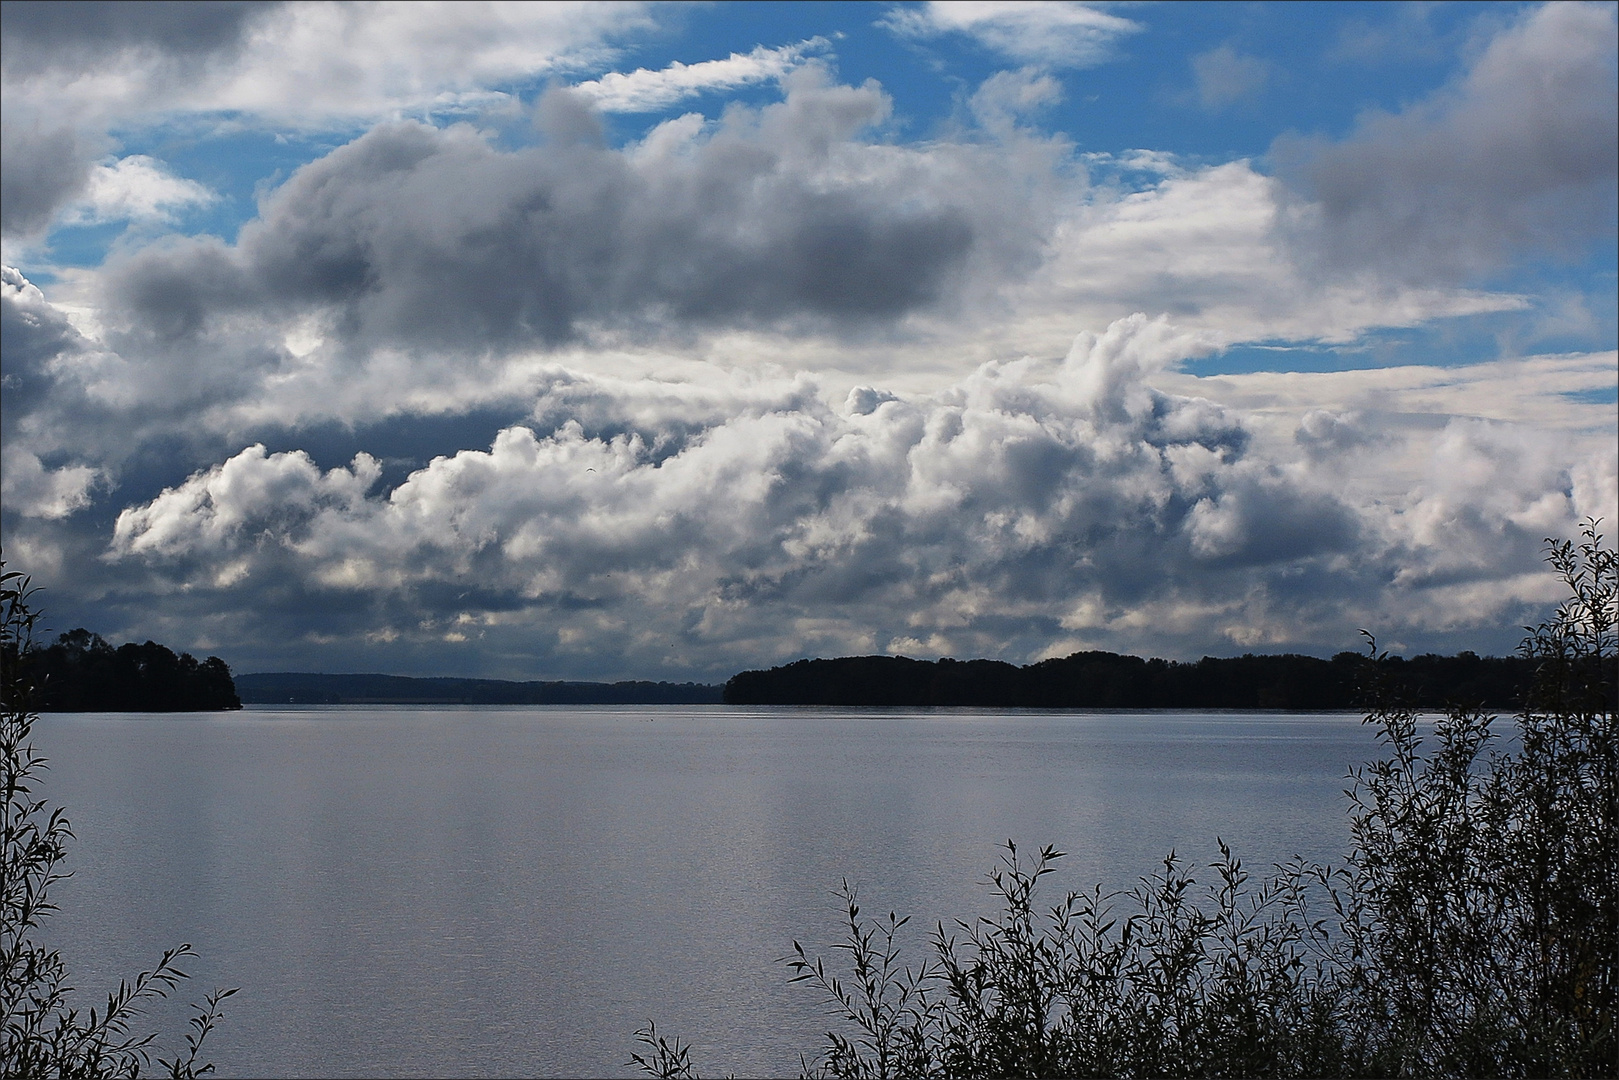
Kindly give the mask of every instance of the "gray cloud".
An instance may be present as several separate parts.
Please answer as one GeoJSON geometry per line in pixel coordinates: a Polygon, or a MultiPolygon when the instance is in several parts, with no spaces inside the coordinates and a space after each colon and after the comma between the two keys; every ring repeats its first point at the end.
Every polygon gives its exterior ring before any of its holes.
{"type": "Polygon", "coordinates": [[[61,96],[32,94],[29,81],[51,69],[70,79],[122,67],[122,57],[137,56],[143,64],[163,70],[165,80],[193,79],[202,65],[235,52],[253,19],[281,5],[262,3],[78,2],[70,4],[8,0],[0,8],[0,56],[8,103],[0,130],[0,232],[9,238],[37,238],[51,224],[58,211],[85,193],[92,164],[113,145],[84,103],[61,96]]]}
{"type": "Polygon", "coordinates": [[[231,50],[240,44],[244,31],[256,17],[282,5],[264,2],[214,2],[210,0],[145,0],[139,4],[111,0],[79,0],[71,5],[43,0],[7,0],[0,8],[0,22],[4,31],[0,54],[10,74],[23,74],[62,64],[85,68],[108,55],[131,48],[182,57],[201,56],[231,50]]]}
{"type": "Polygon", "coordinates": [[[1319,458],[1328,457],[1346,450],[1370,444],[1373,440],[1363,427],[1358,417],[1352,413],[1346,414],[1319,408],[1305,412],[1294,434],[1294,439],[1308,454],[1319,458]]]}
{"type": "Polygon", "coordinates": [[[1305,193],[1329,263],[1350,268],[1375,267],[1424,280],[1463,277],[1494,270],[1525,250],[1575,258],[1615,232],[1616,186],[1619,182],[1619,107],[1616,102],[1614,10],[1610,4],[1556,3],[1534,9],[1493,39],[1455,87],[1398,114],[1374,113],[1362,118],[1355,133],[1341,144],[1294,138],[1279,140],[1272,151],[1283,172],[1305,193]]]}
{"type": "Polygon", "coordinates": [[[1263,89],[1269,77],[1270,65],[1260,58],[1239,53],[1228,43],[1207,52],[1194,56],[1191,61],[1199,100],[1205,109],[1218,110],[1253,96],[1263,89]]]}
{"type": "Polygon", "coordinates": [[[247,312],[322,316],[336,337],[367,347],[479,350],[562,343],[590,326],[859,325],[892,320],[954,294],[974,266],[993,265],[996,277],[1036,259],[1043,226],[1037,204],[1031,208],[1016,156],[967,145],[915,151],[859,141],[857,134],[886,117],[887,100],[876,87],[829,86],[814,72],[799,72],[783,103],[754,112],[737,111],[710,133],[675,120],[625,152],[607,149],[594,140],[587,103],[561,90],[546,95],[537,112],[547,140],[537,148],[502,152],[467,126],[442,130],[415,123],[386,124],[299,171],[267,200],[234,249],[207,239],[177,241],[110,264],[109,289],[130,318],[121,330],[164,344],[198,336],[247,312]]]}
{"type": "Polygon", "coordinates": [[[0,124],[0,232],[9,237],[35,236],[43,232],[59,210],[82,194],[86,188],[95,152],[89,141],[71,127],[45,127],[36,121],[0,124]]]}

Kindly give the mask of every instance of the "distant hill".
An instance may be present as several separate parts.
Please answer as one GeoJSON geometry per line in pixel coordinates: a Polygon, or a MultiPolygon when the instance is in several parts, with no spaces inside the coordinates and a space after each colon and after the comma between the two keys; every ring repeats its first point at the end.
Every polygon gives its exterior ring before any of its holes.
{"type": "Polygon", "coordinates": [[[53,645],[26,650],[18,660],[19,680],[35,688],[33,706],[41,711],[206,711],[241,708],[228,665],[213,655],[200,662],[189,653],[177,654],[157,642],[128,643],[115,648],[98,635],[81,628],[60,635],[53,645]]]}
{"type": "Polygon", "coordinates": [[[715,685],[641,681],[606,683],[558,681],[530,682],[445,677],[421,678],[372,674],[259,673],[237,676],[235,686],[245,704],[466,704],[470,705],[611,704],[714,704],[722,701],[722,687],[715,685]]]}
{"type": "Polygon", "coordinates": [[[1405,700],[1418,708],[1437,709],[1455,701],[1509,711],[1520,706],[1533,674],[1534,662],[1520,658],[1480,657],[1468,651],[1452,656],[1390,657],[1375,665],[1363,654],[1344,652],[1329,660],[1293,654],[1258,655],[1180,662],[1092,651],[1023,666],[992,660],[919,660],[888,655],[804,660],[774,668],[741,672],[726,683],[723,700],[730,704],[961,706],[1095,708],[1214,708],[1306,710],[1356,709],[1364,705],[1363,683],[1379,675],[1405,700]]]}

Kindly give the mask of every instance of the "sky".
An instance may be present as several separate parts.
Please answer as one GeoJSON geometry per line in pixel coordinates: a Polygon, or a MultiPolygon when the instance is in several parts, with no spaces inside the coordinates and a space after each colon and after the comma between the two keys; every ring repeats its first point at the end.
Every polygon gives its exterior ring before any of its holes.
{"type": "Polygon", "coordinates": [[[809,657],[880,653],[1034,661],[1087,648],[1177,658],[1358,649],[1362,627],[1392,651],[1508,653],[1561,595],[1543,547],[1595,516],[1618,528],[1615,4],[666,3],[5,3],[2,10],[0,533],[8,568],[31,572],[49,625],[221,656],[237,671],[364,671],[505,678],[722,680],[736,671],[809,657]]]}

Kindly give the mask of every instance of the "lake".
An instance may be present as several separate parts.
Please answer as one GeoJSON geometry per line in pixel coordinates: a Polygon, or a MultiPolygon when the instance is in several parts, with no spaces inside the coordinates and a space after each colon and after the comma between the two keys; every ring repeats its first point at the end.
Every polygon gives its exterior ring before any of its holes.
{"type": "Polygon", "coordinates": [[[776,962],[796,939],[833,961],[839,911],[832,891],[847,876],[870,910],[915,915],[909,952],[921,959],[932,924],[994,910],[984,880],[1008,837],[1031,851],[1050,842],[1068,853],[1048,890],[1131,885],[1173,849],[1201,865],[1214,859],[1222,836],[1256,875],[1293,855],[1338,860],[1346,850],[1345,773],[1377,752],[1374,734],[1353,715],[684,707],[329,707],[196,715],[48,714],[36,726],[36,744],[52,760],[43,794],[68,809],[76,832],[47,939],[62,948],[85,1008],[182,941],[199,951],[177,1001],[149,1012],[171,1050],[185,1022],[179,1007],[217,985],[242,986],[207,1047],[222,1076],[624,1076],[635,1030],[649,1018],[694,1044],[697,1067],[710,1074],[796,1075],[799,1051],[817,1052],[827,1024],[821,1003],[776,962]]]}

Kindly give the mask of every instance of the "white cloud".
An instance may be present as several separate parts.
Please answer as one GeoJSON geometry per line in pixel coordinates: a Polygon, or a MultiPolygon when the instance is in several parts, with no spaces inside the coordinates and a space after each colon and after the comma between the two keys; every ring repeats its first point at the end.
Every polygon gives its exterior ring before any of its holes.
{"type": "Polygon", "coordinates": [[[1164,311],[1212,348],[1252,340],[1351,342],[1368,329],[1526,307],[1522,296],[1310,276],[1288,240],[1281,188],[1244,162],[1189,171],[1155,157],[1144,187],[1091,186],[1058,173],[1059,147],[1006,127],[996,141],[899,147],[868,141],[858,130],[886,115],[886,99],[874,89],[795,84],[785,102],[707,125],[695,118],[669,121],[624,151],[588,147],[511,152],[494,147],[468,128],[384,127],[308,166],[279,189],[233,247],[205,237],[136,253],[80,278],[74,302],[97,315],[123,364],[96,372],[102,398],[147,402],[143,425],[181,409],[188,425],[235,431],[256,423],[366,422],[403,411],[442,414],[521,397],[557,362],[622,373],[659,371],[675,361],[751,368],[769,363],[818,372],[847,388],[876,379],[904,389],[936,389],[995,357],[1060,355],[1077,330],[1103,327],[1135,310],[1164,311]]]}
{"type": "Polygon", "coordinates": [[[217,200],[217,195],[203,184],[176,176],[161,162],[147,155],[132,155],[121,158],[108,158],[91,169],[84,198],[68,211],[69,220],[76,224],[90,224],[130,220],[165,222],[173,220],[177,212],[191,207],[206,206],[217,200]]]}
{"type": "Polygon", "coordinates": [[[1026,115],[1062,100],[1062,87],[1055,78],[1034,68],[1024,68],[1019,70],[998,72],[985,80],[969,101],[969,108],[980,124],[990,131],[1003,132],[1026,115]]]}
{"type": "Polygon", "coordinates": [[[657,71],[640,68],[628,73],[613,72],[576,85],[571,88],[588,99],[601,111],[611,113],[640,113],[660,111],[688,98],[710,91],[729,90],[782,78],[802,64],[807,56],[826,49],[829,44],[825,38],[815,37],[793,45],[771,48],[760,45],[747,54],[733,53],[727,59],[706,61],[688,65],[677,61],[657,71]]]}
{"type": "Polygon", "coordinates": [[[1080,68],[1098,65],[1112,58],[1116,41],[1143,28],[1137,23],[1082,3],[1029,0],[933,0],[920,7],[894,8],[879,22],[900,36],[922,38],[954,33],[971,37],[986,47],[1020,63],[1042,64],[1062,68],[1080,68]]]}
{"type": "Polygon", "coordinates": [[[1391,366],[1328,372],[1275,371],[1205,376],[1171,373],[1161,378],[1162,385],[1176,392],[1206,396],[1251,415],[1282,416],[1292,425],[1310,410],[1325,408],[1391,415],[1400,413],[1415,417],[1467,417],[1576,433],[1610,435],[1615,405],[1591,399],[1614,391],[1619,380],[1619,354],[1611,351],[1548,355],[1447,367],[1423,365],[1391,366]]]}
{"type": "Polygon", "coordinates": [[[1146,162],[1160,178],[1142,188],[1103,189],[1084,202],[1068,204],[1051,237],[1045,262],[1019,289],[1006,291],[1015,314],[1007,324],[1019,337],[995,342],[1004,351],[1053,352],[1076,325],[1099,325],[1132,310],[1162,311],[1220,344],[1261,340],[1352,342],[1371,327],[1417,326],[1437,319],[1527,308],[1525,297],[1420,283],[1402,284],[1371,276],[1339,277],[1311,273],[1312,251],[1299,248],[1284,187],[1245,161],[1187,170],[1153,157],[1146,162]]]}
{"type": "Polygon", "coordinates": [[[217,468],[195,476],[176,488],[168,489],[146,505],[120,513],[113,537],[114,548],[136,554],[171,555],[205,544],[220,547],[251,546],[266,536],[281,540],[288,521],[330,505],[354,508],[380,476],[380,465],[368,455],[357,456],[350,469],[333,469],[323,474],[304,452],[268,454],[263,444],[247,448],[217,468]]]}
{"type": "Polygon", "coordinates": [[[4,470],[0,477],[0,496],[8,509],[27,516],[45,519],[61,519],[90,504],[92,489],[104,479],[98,470],[85,465],[71,465],[52,470],[44,468],[38,457],[20,448],[8,451],[4,470]]]}

